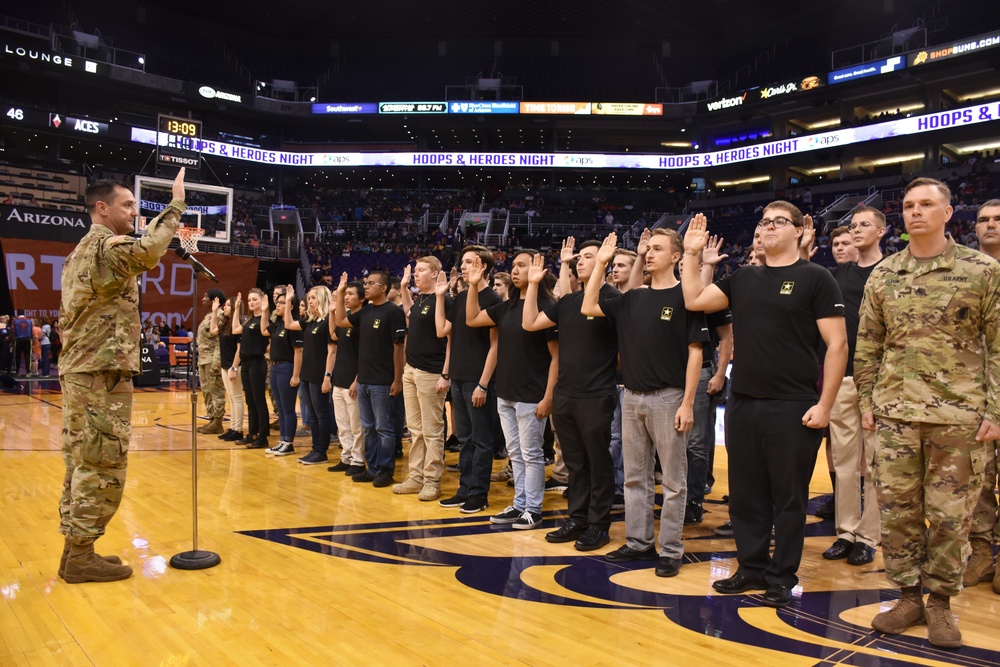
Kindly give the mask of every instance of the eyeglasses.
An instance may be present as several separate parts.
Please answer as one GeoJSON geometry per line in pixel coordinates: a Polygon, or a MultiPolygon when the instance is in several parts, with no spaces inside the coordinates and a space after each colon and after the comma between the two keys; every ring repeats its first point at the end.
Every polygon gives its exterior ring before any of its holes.
{"type": "Polygon", "coordinates": [[[761,219],[757,224],[757,228],[765,228],[770,225],[777,229],[783,228],[789,224],[795,224],[793,220],[786,217],[779,216],[771,219],[761,219]]]}
{"type": "Polygon", "coordinates": [[[867,229],[871,228],[876,227],[876,224],[866,220],[857,223],[853,222],[848,225],[848,230],[853,231],[859,228],[868,230],[867,229]]]}
{"type": "Polygon", "coordinates": [[[384,286],[386,285],[381,283],[370,281],[366,281],[362,284],[365,286],[384,286]]]}

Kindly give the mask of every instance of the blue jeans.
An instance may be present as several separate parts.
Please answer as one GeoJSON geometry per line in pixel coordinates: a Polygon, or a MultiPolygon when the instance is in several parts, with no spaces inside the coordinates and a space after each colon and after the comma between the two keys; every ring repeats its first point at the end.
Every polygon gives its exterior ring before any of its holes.
{"type": "Polygon", "coordinates": [[[543,446],[544,431],[546,420],[537,418],[534,413],[537,403],[516,402],[498,398],[498,411],[507,444],[507,449],[513,472],[515,491],[513,507],[518,510],[541,513],[544,494],[545,476],[545,466],[543,446]]]}
{"type": "Polygon", "coordinates": [[[393,420],[393,397],[389,395],[390,385],[358,384],[358,404],[364,436],[366,458],[369,470],[374,474],[381,472],[393,473],[395,468],[395,432],[393,420]]]}
{"type": "Polygon", "coordinates": [[[624,495],[624,473],[622,453],[622,394],[623,388],[619,385],[617,389],[617,400],[611,424],[611,436],[610,449],[614,471],[614,491],[615,495],[624,495]]]}
{"type": "Polygon", "coordinates": [[[270,373],[270,385],[273,391],[279,426],[280,440],[284,442],[293,442],[295,433],[297,419],[295,408],[295,401],[298,388],[289,386],[293,371],[293,364],[289,362],[278,362],[271,365],[270,373]]]}
{"type": "Polygon", "coordinates": [[[714,373],[712,367],[706,367],[701,370],[693,407],[694,421],[689,437],[687,449],[688,472],[686,502],[701,507],[704,500],[704,493],[707,481],[710,452],[715,443],[714,423],[715,398],[707,393],[708,383],[714,373]]]}
{"type": "Polygon", "coordinates": [[[451,389],[456,436],[462,446],[459,455],[460,479],[457,495],[461,497],[488,496],[494,449],[493,440],[493,424],[494,412],[489,408],[495,401],[494,383],[490,383],[487,400],[482,407],[474,407],[472,403],[472,395],[477,385],[476,381],[452,380],[451,389]]]}
{"type": "Polygon", "coordinates": [[[304,381],[300,383],[298,390],[298,395],[300,407],[302,424],[307,425],[311,425],[311,412],[309,408],[310,400],[308,396],[308,390],[306,387],[306,383],[304,381]]]}
{"type": "Polygon", "coordinates": [[[402,439],[404,428],[406,424],[406,415],[404,398],[402,392],[392,398],[392,414],[394,437],[394,455],[396,451],[402,451],[402,439]]]}
{"type": "Polygon", "coordinates": [[[301,382],[307,389],[307,395],[309,399],[310,425],[312,440],[312,450],[325,455],[329,449],[330,439],[331,420],[330,416],[331,394],[322,392],[322,383],[301,382]]]}

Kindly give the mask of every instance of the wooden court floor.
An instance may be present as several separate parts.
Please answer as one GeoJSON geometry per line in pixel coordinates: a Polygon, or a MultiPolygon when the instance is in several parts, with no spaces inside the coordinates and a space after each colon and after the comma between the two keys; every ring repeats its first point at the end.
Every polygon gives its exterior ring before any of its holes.
{"type": "MultiPolygon", "coordinates": [[[[136,570],[132,579],[118,583],[67,585],[55,575],[63,539],[57,530],[57,500],[63,471],[59,448],[61,396],[56,382],[32,383],[26,395],[0,394],[0,665],[192,666],[197,665],[788,665],[1000,665],[1000,598],[984,583],[953,600],[967,646],[957,652],[932,649],[921,626],[901,637],[883,637],[868,628],[870,617],[893,600],[878,559],[866,568],[826,562],[819,555],[834,541],[832,522],[810,518],[799,586],[793,604],[780,612],[761,605],[760,594],[714,596],[709,583],[735,570],[734,542],[712,533],[727,517],[725,504],[712,502],[703,524],[685,529],[686,555],[679,577],[655,578],[651,563],[611,565],[600,555],[622,544],[624,524],[619,513],[608,548],[588,555],[544,540],[545,529],[522,532],[490,525],[487,514],[467,516],[327,472],[324,466],[302,466],[292,457],[269,459],[259,450],[232,449],[212,436],[199,436],[200,547],[220,553],[222,564],[205,571],[178,571],[167,566],[171,555],[191,549],[190,397],[186,389],[139,389],[135,399],[134,431],[125,499],[98,550],[119,555],[136,570]]],[[[565,499],[550,492],[545,503],[546,530],[565,517],[565,499]]],[[[719,447],[713,502],[726,493],[726,458],[719,447]]],[[[511,501],[512,488],[494,483],[489,502],[497,512],[511,501]]],[[[825,463],[821,459],[812,483],[815,497],[830,492],[825,463]]],[[[446,473],[445,495],[457,488],[457,473],[446,473]]]]}

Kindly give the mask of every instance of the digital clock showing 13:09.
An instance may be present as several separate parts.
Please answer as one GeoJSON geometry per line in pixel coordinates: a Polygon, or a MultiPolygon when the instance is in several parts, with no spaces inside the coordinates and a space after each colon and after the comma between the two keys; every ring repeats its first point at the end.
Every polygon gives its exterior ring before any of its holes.
{"type": "Polygon", "coordinates": [[[201,122],[194,120],[161,115],[159,118],[159,132],[187,137],[196,139],[201,137],[201,122]]]}

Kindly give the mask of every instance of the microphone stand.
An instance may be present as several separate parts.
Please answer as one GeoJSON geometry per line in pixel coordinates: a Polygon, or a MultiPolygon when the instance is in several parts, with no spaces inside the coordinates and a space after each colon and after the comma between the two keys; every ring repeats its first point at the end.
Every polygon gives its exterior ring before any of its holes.
{"type": "MultiPolygon", "coordinates": [[[[188,377],[190,390],[191,417],[192,485],[192,523],[193,529],[192,550],[176,554],[169,560],[169,565],[175,569],[188,570],[198,570],[211,568],[221,563],[221,558],[217,553],[198,549],[198,468],[197,445],[197,419],[198,383],[195,379],[195,373],[197,369],[198,353],[196,341],[197,329],[195,329],[195,336],[189,348],[189,358],[192,364],[192,370],[188,377]]],[[[193,271],[193,302],[192,315],[196,318],[198,298],[198,271],[193,271]]]]}

